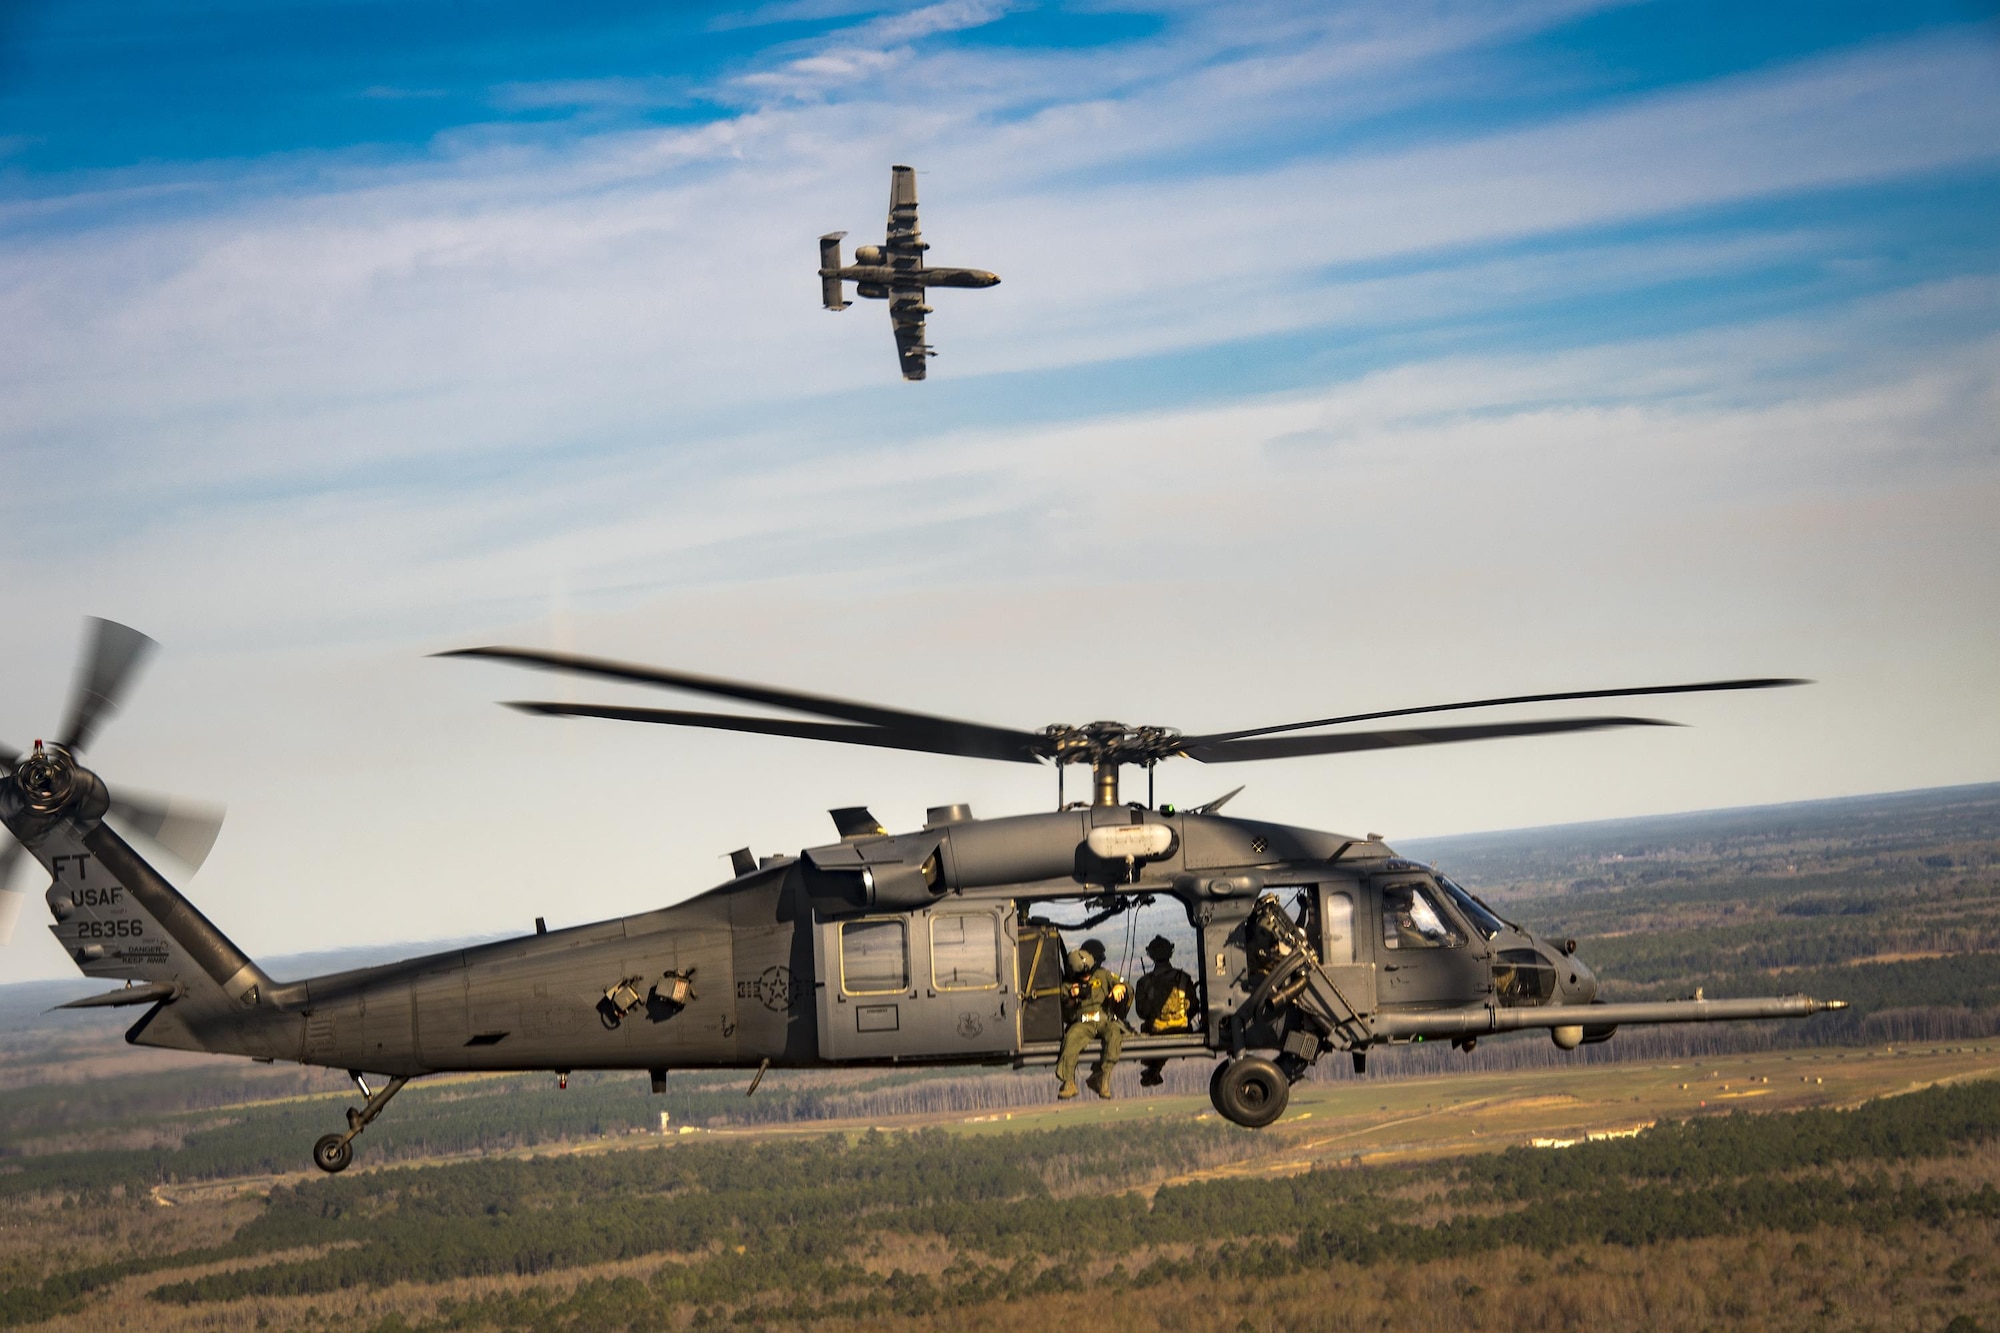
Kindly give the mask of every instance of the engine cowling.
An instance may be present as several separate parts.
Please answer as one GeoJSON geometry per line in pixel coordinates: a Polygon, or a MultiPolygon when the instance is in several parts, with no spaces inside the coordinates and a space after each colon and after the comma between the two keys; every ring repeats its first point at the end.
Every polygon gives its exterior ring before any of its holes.
{"type": "Polygon", "coordinates": [[[884,262],[885,258],[882,246],[866,245],[855,248],[855,260],[857,264],[866,265],[878,265],[884,262]]]}
{"type": "Polygon", "coordinates": [[[888,289],[886,285],[869,283],[858,283],[856,287],[857,295],[864,298],[877,299],[886,299],[888,295],[888,289]]]}

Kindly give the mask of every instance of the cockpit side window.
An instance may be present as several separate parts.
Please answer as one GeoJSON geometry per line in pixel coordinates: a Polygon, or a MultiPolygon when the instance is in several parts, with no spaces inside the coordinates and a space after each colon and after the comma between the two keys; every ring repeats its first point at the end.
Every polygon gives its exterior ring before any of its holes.
{"type": "Polygon", "coordinates": [[[1448,914],[1440,908],[1435,889],[1424,883],[1406,881],[1384,885],[1382,911],[1385,949],[1446,948],[1463,947],[1465,939],[1448,914]]]}
{"type": "Polygon", "coordinates": [[[1439,874],[1437,883],[1486,939],[1493,940],[1509,925],[1476,897],[1448,877],[1439,874]]]}

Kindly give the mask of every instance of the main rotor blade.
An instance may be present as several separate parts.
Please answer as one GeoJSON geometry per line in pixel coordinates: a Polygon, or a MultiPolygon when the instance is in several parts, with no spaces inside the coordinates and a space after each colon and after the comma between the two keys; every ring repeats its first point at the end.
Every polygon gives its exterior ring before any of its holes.
{"type": "Polygon", "coordinates": [[[215,844],[226,812],[220,805],[149,793],[123,790],[110,798],[109,810],[126,828],[140,833],[171,852],[192,870],[198,870],[215,844]]]}
{"type": "Polygon", "coordinates": [[[1324,736],[1290,736],[1212,741],[1202,737],[1183,745],[1182,752],[1204,763],[1236,762],[1444,744],[1456,742],[1646,726],[1676,726],[1673,722],[1637,717],[1588,717],[1508,723],[1344,733],[1324,736]]]}
{"type": "Polygon", "coordinates": [[[978,738],[954,737],[876,726],[780,719],[662,709],[515,700],[505,705],[525,712],[554,716],[589,717],[792,737],[910,751],[1029,763],[1039,762],[1039,755],[1025,745],[984,742],[978,738]]]}
{"type": "Polygon", "coordinates": [[[1814,683],[1804,678],[1750,678],[1688,684],[1520,695],[1371,712],[1220,733],[1189,738],[1189,746],[1233,741],[1285,732],[1388,718],[1516,704],[1791,687],[1814,683]]]}
{"type": "Polygon", "coordinates": [[[72,690],[66,721],[58,742],[73,753],[85,748],[105,714],[115,711],[139,664],[150,651],[158,646],[150,637],[121,624],[94,617],[87,620],[92,632],[72,690]]]}
{"type": "Polygon", "coordinates": [[[0,772],[11,773],[20,758],[20,752],[4,744],[0,744],[0,772]]]}
{"type": "Polygon", "coordinates": [[[580,674],[631,683],[658,686],[769,705],[895,731],[909,737],[925,737],[929,744],[908,747],[985,757],[1007,757],[992,752],[1039,745],[1041,738],[1034,733],[751,683],[575,655],[507,647],[484,647],[444,652],[435,656],[480,658],[505,661],[534,668],[580,674]]]}

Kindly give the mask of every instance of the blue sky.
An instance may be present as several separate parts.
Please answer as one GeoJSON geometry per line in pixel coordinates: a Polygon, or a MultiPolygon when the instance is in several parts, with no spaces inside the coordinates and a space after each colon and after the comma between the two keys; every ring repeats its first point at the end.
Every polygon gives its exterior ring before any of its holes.
{"type": "MultiPolygon", "coordinates": [[[[923,5],[105,4],[0,8],[0,575],[20,641],[0,664],[0,736],[20,744],[57,713],[77,616],[126,618],[170,647],[100,756],[118,777],[231,801],[232,823],[198,885],[204,904],[255,948],[303,948],[289,903],[350,902],[330,943],[467,932],[547,914],[551,883],[587,882],[601,911],[637,908],[708,884],[727,848],[816,842],[824,807],[871,801],[895,825],[946,799],[1004,811],[1042,804],[1045,775],[750,741],[535,724],[490,708],[523,682],[421,654],[473,641],[552,643],[1025,724],[1108,715],[1204,730],[1498,692],[1761,672],[1817,676],[1814,690],[1676,709],[1689,728],[1246,771],[1257,814],[1402,836],[1994,778],[2000,743],[2000,444],[2000,33],[1989,8],[1955,4],[1039,4],[960,0],[923,5]],[[932,379],[901,383],[881,308],[818,309],[814,237],[878,233],[890,162],[917,164],[933,261],[994,268],[1002,287],[934,295],[932,379]],[[535,799],[551,762],[602,774],[596,799],[535,799]]],[[[1241,780],[1183,765],[1167,795],[1194,800],[1241,780]]],[[[0,976],[62,970],[40,941],[0,957],[0,976]]]]}

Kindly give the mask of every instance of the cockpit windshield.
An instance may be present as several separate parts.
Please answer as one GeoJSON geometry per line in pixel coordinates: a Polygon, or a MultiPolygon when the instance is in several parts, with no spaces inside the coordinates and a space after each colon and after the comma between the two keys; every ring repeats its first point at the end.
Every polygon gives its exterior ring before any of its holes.
{"type": "Polygon", "coordinates": [[[1474,924],[1487,939],[1492,939],[1509,926],[1477,898],[1445,875],[1438,874],[1434,877],[1454,903],[1474,924]]]}

